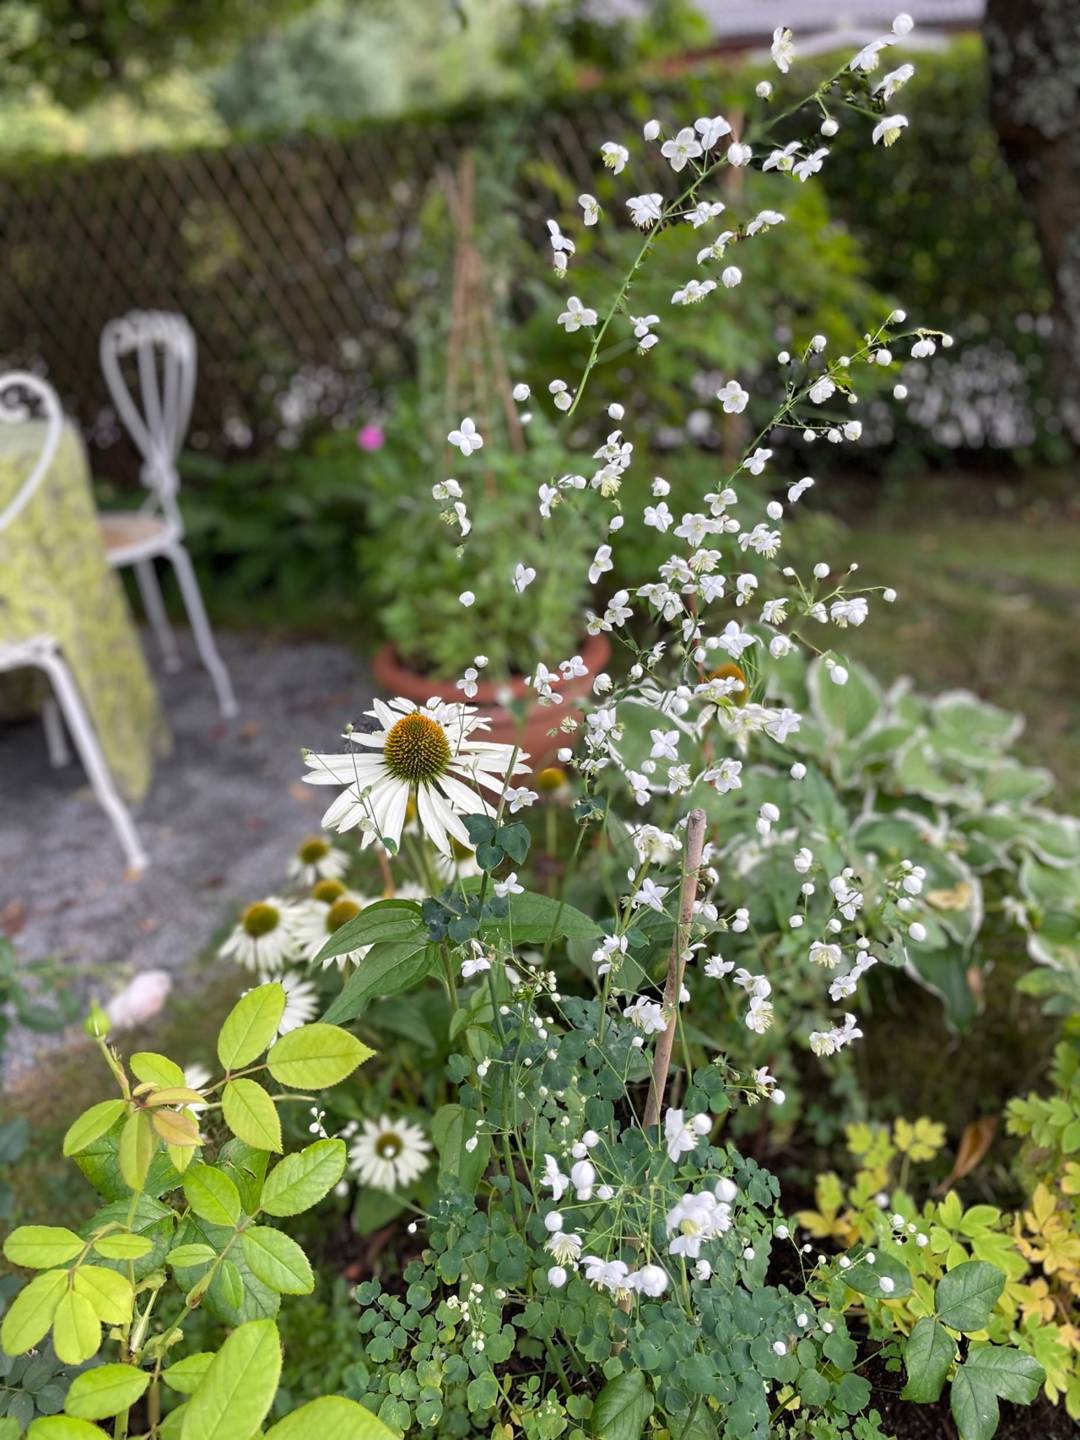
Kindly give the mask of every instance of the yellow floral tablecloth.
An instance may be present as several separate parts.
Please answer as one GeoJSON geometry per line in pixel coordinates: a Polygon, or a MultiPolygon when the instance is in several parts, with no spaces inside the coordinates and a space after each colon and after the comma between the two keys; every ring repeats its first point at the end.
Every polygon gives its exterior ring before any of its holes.
{"type": "MultiPolygon", "coordinates": [[[[140,800],[148,790],[155,756],[168,751],[170,738],[119,578],[109,568],[99,532],[86,454],[79,434],[66,424],[55,458],[28,506],[0,534],[0,642],[16,642],[42,635],[55,637],[76,681],[115,780],[128,799],[140,800]]],[[[29,474],[44,441],[42,421],[0,422],[0,512],[29,474]]],[[[0,675],[0,687],[10,687],[12,677],[0,675]]]]}

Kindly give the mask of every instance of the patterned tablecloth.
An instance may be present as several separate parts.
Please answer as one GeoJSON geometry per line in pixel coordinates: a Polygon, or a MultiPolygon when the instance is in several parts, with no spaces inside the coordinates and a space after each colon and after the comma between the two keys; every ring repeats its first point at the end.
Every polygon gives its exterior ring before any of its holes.
{"type": "MultiPolygon", "coordinates": [[[[100,537],[86,454],[77,430],[66,424],[54,461],[27,507],[0,534],[0,641],[16,642],[47,634],[56,638],[76,681],[117,784],[130,800],[141,800],[149,787],[155,756],[168,752],[169,734],[119,578],[109,567],[100,537]]],[[[28,474],[44,442],[42,421],[0,422],[0,511],[28,474]]],[[[0,710],[8,708],[24,671],[0,677],[0,710]]],[[[30,694],[23,678],[19,693],[30,694]]]]}

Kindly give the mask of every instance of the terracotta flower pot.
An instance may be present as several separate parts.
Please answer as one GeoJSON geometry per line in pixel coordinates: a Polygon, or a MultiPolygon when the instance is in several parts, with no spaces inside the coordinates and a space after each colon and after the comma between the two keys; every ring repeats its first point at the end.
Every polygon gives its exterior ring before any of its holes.
{"type": "MultiPolygon", "coordinates": [[[[594,676],[605,668],[610,658],[611,647],[607,635],[601,634],[586,638],[580,652],[589,673],[563,683],[558,689],[567,703],[556,707],[535,704],[534,691],[517,675],[507,682],[479,683],[477,695],[468,703],[476,705],[491,722],[487,737],[494,741],[509,744],[519,743],[529,756],[534,770],[550,762],[561,745],[573,743],[573,738],[565,735],[548,736],[568,714],[580,720],[582,714],[570,702],[588,695],[594,676]],[[514,700],[525,700],[527,708],[523,728],[501,701],[508,687],[514,700]]],[[[461,701],[463,696],[454,683],[435,679],[410,669],[402,663],[392,645],[386,645],[375,654],[372,664],[374,677],[384,690],[422,704],[432,697],[454,702],[461,701]]]]}

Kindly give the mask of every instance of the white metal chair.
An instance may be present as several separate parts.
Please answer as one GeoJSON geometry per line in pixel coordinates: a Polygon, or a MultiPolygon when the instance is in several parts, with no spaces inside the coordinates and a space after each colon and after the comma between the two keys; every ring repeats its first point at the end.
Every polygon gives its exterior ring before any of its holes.
{"type": "Polygon", "coordinates": [[[106,323],[100,342],[101,361],[108,388],[121,418],[142,457],[141,478],[149,493],[139,510],[101,515],[101,528],[109,563],[115,569],[133,566],[148,621],[155,634],[167,671],[181,668],[176,640],[167,616],[155,570],[155,561],[162,557],[174,567],[200,659],[212,679],[223,715],[234,716],[238,709],[228,671],[219,655],[188,551],[183,543],[184,527],[178,503],[179,476],[176,464],[191,416],[196,376],[196,342],[193,330],[183,315],[154,311],[135,311],[106,323]],[[125,359],[135,374],[140,401],[136,400],[125,373],[125,359]]]}
{"type": "MultiPolygon", "coordinates": [[[[0,634],[0,672],[29,667],[43,671],[50,681],[55,699],[47,702],[44,717],[48,754],[53,765],[64,764],[68,758],[60,712],[65,720],[98,801],[113,824],[130,869],[142,870],[149,863],[128,809],[118,793],[80,693],[55,636],[44,634],[17,641],[5,641],[0,634]]],[[[0,515],[0,532],[14,524],[30,502],[55,457],[63,429],[63,414],[56,392],[36,376],[18,371],[0,375],[0,422],[20,422],[30,417],[28,398],[36,399],[45,422],[44,443],[32,470],[0,515]]]]}

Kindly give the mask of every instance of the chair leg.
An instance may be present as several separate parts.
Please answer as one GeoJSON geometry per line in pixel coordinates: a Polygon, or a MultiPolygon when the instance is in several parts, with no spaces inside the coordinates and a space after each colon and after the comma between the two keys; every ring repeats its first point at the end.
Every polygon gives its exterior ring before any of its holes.
{"type": "Polygon", "coordinates": [[[128,809],[119,795],[79,692],[65,662],[56,654],[41,655],[38,662],[50,677],[57,700],[96,797],[115,828],[129,868],[141,872],[149,862],[128,809]]]}
{"type": "Polygon", "coordinates": [[[238,713],[238,707],[228,672],[217,650],[189,554],[182,544],[174,544],[166,553],[173,564],[190,621],[196,646],[201,660],[211,677],[223,715],[230,718],[238,713]]]}
{"type": "Polygon", "coordinates": [[[49,698],[44,704],[42,717],[50,766],[54,768],[62,768],[70,762],[71,756],[68,746],[61,715],[55,699],[49,698]]]}
{"type": "Polygon", "coordinates": [[[154,560],[150,558],[134,562],[134,568],[145,612],[162,654],[165,670],[172,673],[181,669],[181,661],[174,632],[168,618],[156,573],[154,560]]]}

